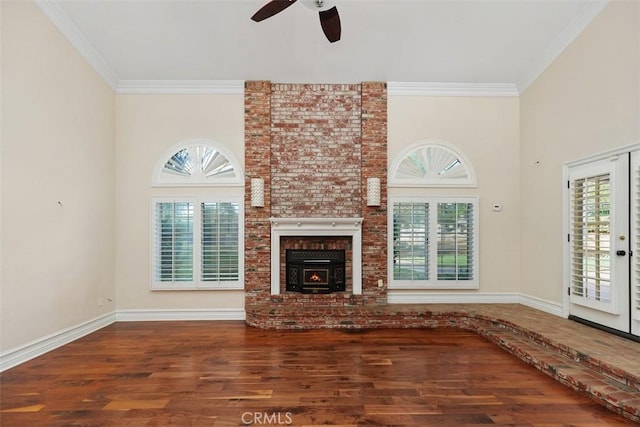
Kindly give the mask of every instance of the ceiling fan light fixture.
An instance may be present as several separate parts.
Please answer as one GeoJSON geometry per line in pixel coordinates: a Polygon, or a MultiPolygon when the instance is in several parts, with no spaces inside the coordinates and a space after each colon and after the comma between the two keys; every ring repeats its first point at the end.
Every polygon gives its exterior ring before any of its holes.
{"type": "Polygon", "coordinates": [[[335,6],[335,1],[331,0],[300,0],[300,2],[310,9],[319,12],[325,11],[330,9],[335,6]]]}
{"type": "MultiPolygon", "coordinates": [[[[341,39],[341,25],[339,15],[334,0],[300,0],[306,7],[317,12],[318,12],[322,29],[328,41],[333,43],[341,39]]],[[[281,12],[298,0],[271,0],[253,15],[251,19],[256,22],[260,22],[281,12]]]]}

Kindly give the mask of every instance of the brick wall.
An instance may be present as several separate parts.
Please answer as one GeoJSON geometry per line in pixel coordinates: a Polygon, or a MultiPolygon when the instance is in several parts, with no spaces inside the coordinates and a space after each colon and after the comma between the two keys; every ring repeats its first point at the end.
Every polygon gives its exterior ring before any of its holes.
{"type": "Polygon", "coordinates": [[[360,85],[288,84],[273,84],[271,96],[271,145],[272,159],[271,214],[276,217],[360,217],[361,183],[360,167],[361,161],[361,142],[360,85]]]}
{"type": "MultiPolygon", "coordinates": [[[[245,169],[246,173],[245,200],[245,282],[247,311],[257,312],[254,307],[272,306],[279,313],[286,313],[286,307],[336,307],[386,304],[387,239],[386,188],[387,144],[386,84],[375,82],[356,84],[273,84],[263,81],[252,81],[245,84],[245,169]],[[307,295],[280,291],[280,295],[270,296],[270,217],[335,217],[344,218],[363,217],[363,295],[351,295],[352,284],[347,281],[347,292],[322,295],[307,295]],[[254,176],[265,179],[265,208],[251,208],[249,199],[250,181],[254,176]],[[370,177],[379,177],[382,184],[381,207],[366,206],[366,180],[370,177]],[[378,287],[378,279],[383,279],[385,286],[378,287]]],[[[324,242],[319,235],[308,242],[286,238],[281,239],[281,245],[306,246],[314,247],[339,244],[350,250],[349,238],[328,239],[324,242]]],[[[286,314],[280,314],[278,319],[269,318],[269,324],[287,325],[286,314]]]]}

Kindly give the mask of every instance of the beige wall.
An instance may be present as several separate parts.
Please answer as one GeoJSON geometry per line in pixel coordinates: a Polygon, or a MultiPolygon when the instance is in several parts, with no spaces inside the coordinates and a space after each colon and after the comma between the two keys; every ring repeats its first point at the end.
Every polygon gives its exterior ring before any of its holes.
{"type": "MultiPolygon", "coordinates": [[[[154,164],[169,147],[191,138],[207,138],[223,144],[243,162],[243,95],[115,95],[33,3],[1,1],[2,37],[1,222],[0,351],[11,349],[117,310],[243,308],[243,291],[149,291],[149,216],[151,196],[168,194],[168,189],[150,188],[154,164]],[[106,302],[99,308],[99,297],[106,302]]],[[[521,293],[559,304],[562,299],[561,175],[563,162],[640,141],[639,2],[615,2],[608,7],[520,98],[488,98],[389,96],[389,162],[409,144],[430,139],[445,141],[459,148],[474,165],[480,186],[455,192],[480,196],[480,293],[521,293]],[[492,203],[502,203],[503,212],[491,212],[492,203]]],[[[407,190],[392,189],[390,195],[405,195],[407,190]]]]}
{"type": "MultiPolygon", "coordinates": [[[[211,309],[225,308],[244,309],[244,291],[150,291],[150,209],[152,197],[173,194],[177,190],[169,188],[151,188],[154,167],[166,151],[180,142],[195,138],[204,138],[223,144],[243,165],[244,151],[244,99],[241,95],[118,95],[116,102],[116,144],[116,218],[117,223],[116,250],[117,261],[116,276],[117,309],[122,310],[211,309]]],[[[219,189],[205,189],[187,190],[187,194],[219,192],[244,195],[243,189],[219,189]]]]}
{"type": "Polygon", "coordinates": [[[640,142],[640,70],[639,66],[640,48],[640,2],[613,1],[604,10],[521,97],[521,150],[520,167],[522,222],[521,226],[522,252],[521,293],[561,304],[563,295],[562,276],[562,175],[563,163],[619,147],[640,142]]]}
{"type": "Polygon", "coordinates": [[[112,91],[33,3],[1,1],[1,44],[2,121],[1,140],[2,252],[0,330],[2,352],[114,311],[114,293],[114,95],[112,91]],[[104,306],[98,307],[98,298],[105,298],[104,306]]]}
{"type": "MultiPolygon", "coordinates": [[[[422,140],[443,141],[455,147],[465,155],[474,167],[478,181],[478,188],[456,189],[424,189],[420,192],[425,195],[438,194],[478,195],[480,199],[480,293],[505,293],[518,292],[519,264],[519,222],[520,212],[518,191],[519,187],[519,100],[515,98],[391,96],[388,101],[388,159],[390,164],[400,152],[408,146],[422,140]],[[501,203],[503,208],[502,212],[493,212],[491,208],[494,203],[501,203]]],[[[388,195],[408,195],[415,190],[391,188],[388,195]]]]}

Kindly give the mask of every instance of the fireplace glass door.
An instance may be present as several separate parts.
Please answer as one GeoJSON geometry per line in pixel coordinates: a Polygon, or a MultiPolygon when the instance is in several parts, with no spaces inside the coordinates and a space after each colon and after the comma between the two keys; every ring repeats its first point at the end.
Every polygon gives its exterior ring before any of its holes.
{"type": "Polygon", "coordinates": [[[345,291],[345,250],[286,250],[286,290],[291,292],[312,293],[328,293],[345,291]]]}

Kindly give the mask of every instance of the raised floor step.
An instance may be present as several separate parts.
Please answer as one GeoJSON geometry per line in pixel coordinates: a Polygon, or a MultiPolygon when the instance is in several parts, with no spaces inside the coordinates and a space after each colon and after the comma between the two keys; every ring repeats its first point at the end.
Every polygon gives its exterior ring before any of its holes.
{"type": "Polygon", "coordinates": [[[587,365],[578,360],[574,360],[558,352],[556,348],[538,343],[517,332],[504,327],[486,324],[478,324],[477,332],[515,356],[577,392],[590,398],[633,421],[640,422],[640,392],[626,383],[625,379],[614,378],[587,365]]]}

